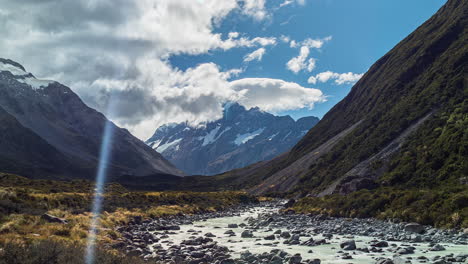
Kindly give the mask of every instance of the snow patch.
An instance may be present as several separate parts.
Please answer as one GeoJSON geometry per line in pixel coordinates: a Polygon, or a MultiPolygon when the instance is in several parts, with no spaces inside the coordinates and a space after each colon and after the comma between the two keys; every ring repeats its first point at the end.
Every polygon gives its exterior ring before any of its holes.
{"type": "Polygon", "coordinates": [[[173,141],[169,142],[168,142],[162,145],[155,148],[155,150],[161,153],[173,147],[174,147],[179,144],[182,140],[182,138],[180,138],[173,141]]]}
{"type": "Polygon", "coordinates": [[[44,80],[37,79],[32,77],[27,77],[23,79],[17,79],[18,82],[24,83],[30,86],[35,90],[36,90],[47,87],[48,86],[53,83],[54,83],[54,81],[44,80]]]}
{"type": "Polygon", "coordinates": [[[30,74],[26,72],[19,68],[15,66],[10,64],[6,64],[2,62],[0,62],[0,72],[3,71],[7,71],[16,76],[22,76],[30,74]]]}
{"type": "Polygon", "coordinates": [[[268,138],[269,142],[270,141],[274,138],[279,134],[279,133],[280,132],[276,133],[268,138]]]}
{"type": "Polygon", "coordinates": [[[16,79],[17,81],[28,85],[35,90],[42,89],[40,88],[46,87],[52,83],[54,83],[54,81],[46,80],[41,80],[33,77],[27,72],[13,65],[0,62],[0,72],[4,71],[8,71],[16,77],[21,77],[16,79]]]}
{"type": "Polygon", "coordinates": [[[292,131],[288,132],[289,133],[285,135],[282,140],[283,140],[283,141],[287,139],[291,133],[291,132],[292,131]]]}
{"type": "Polygon", "coordinates": [[[220,126],[217,126],[217,127],[210,131],[206,136],[202,137],[203,139],[203,141],[202,146],[206,146],[206,145],[210,144],[216,140],[215,137],[217,134],[220,128],[220,126]]]}
{"type": "Polygon", "coordinates": [[[239,146],[239,145],[244,144],[250,140],[254,139],[256,137],[262,133],[265,129],[266,128],[263,128],[259,129],[250,133],[243,134],[239,134],[237,135],[235,140],[234,141],[235,144],[239,146]]]}
{"type": "Polygon", "coordinates": [[[150,142],[147,144],[151,147],[156,150],[156,149],[160,144],[162,140],[158,140],[150,142]]]}

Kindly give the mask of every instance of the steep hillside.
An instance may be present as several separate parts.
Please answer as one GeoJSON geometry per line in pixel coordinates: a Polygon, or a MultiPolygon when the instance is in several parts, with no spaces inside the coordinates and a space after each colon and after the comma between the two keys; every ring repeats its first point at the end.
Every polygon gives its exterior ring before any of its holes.
{"type": "MultiPolygon", "coordinates": [[[[3,156],[3,161],[10,160],[17,164],[16,169],[11,166],[0,167],[0,171],[7,171],[16,172],[29,176],[39,176],[43,177],[47,175],[90,178],[94,176],[99,157],[100,144],[105,124],[109,121],[100,113],[86,106],[76,94],[69,88],[56,82],[36,79],[31,73],[26,72],[23,66],[10,60],[0,59],[0,106],[3,110],[2,129],[8,133],[4,137],[8,144],[0,144],[0,152],[3,156]],[[29,166],[23,168],[18,164],[30,164],[34,169],[29,166]],[[61,168],[66,164],[71,164],[66,171],[61,168]]],[[[127,130],[119,128],[111,123],[114,135],[110,172],[113,176],[126,175],[142,176],[161,173],[180,175],[183,173],[168,162],[158,153],[130,134],[127,130]]]]}
{"type": "Polygon", "coordinates": [[[372,189],[385,185],[393,186],[427,188],[460,184],[468,174],[467,153],[467,114],[468,95],[466,66],[468,59],[467,20],[468,2],[459,0],[450,0],[431,18],[375,63],[345,98],[326,114],[322,120],[288,153],[269,161],[218,176],[223,181],[227,181],[234,186],[248,187],[252,193],[284,193],[291,192],[304,195],[320,196],[336,193],[346,194],[363,188],[372,189]]]}
{"type": "Polygon", "coordinates": [[[192,175],[211,175],[246,166],[259,161],[269,160],[293,147],[320,119],[313,117],[305,117],[295,121],[289,116],[277,116],[261,111],[257,108],[247,109],[236,103],[228,103],[224,109],[223,118],[209,123],[202,127],[193,128],[185,123],[165,125],[157,129],[153,136],[146,143],[152,147],[170,161],[185,172],[192,175]]]}

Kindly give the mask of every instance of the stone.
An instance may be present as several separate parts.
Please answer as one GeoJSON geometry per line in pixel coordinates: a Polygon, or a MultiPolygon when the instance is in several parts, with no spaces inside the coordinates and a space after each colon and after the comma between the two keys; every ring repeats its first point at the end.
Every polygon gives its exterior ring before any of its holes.
{"type": "Polygon", "coordinates": [[[441,246],[443,245],[437,244],[435,245],[428,250],[433,251],[444,251],[445,249],[445,247],[441,246]]]}
{"type": "Polygon", "coordinates": [[[207,234],[206,232],[205,237],[213,238],[211,237],[216,237],[216,235],[215,235],[210,232],[208,233],[207,234]]]}
{"type": "Polygon", "coordinates": [[[46,213],[42,215],[41,218],[50,223],[68,224],[68,221],[64,219],[57,217],[46,213]]]}
{"type": "Polygon", "coordinates": [[[252,238],[253,236],[253,235],[252,231],[248,230],[244,230],[241,234],[241,237],[244,238],[252,238]]]}
{"type": "Polygon", "coordinates": [[[346,240],[348,241],[343,241],[345,242],[340,243],[340,247],[344,250],[354,250],[356,249],[356,245],[354,240],[346,240]]]}
{"type": "Polygon", "coordinates": [[[416,233],[420,234],[424,232],[424,226],[421,225],[417,223],[410,223],[405,225],[404,230],[408,232],[416,233]]]}
{"type": "Polygon", "coordinates": [[[302,260],[302,258],[300,254],[295,254],[294,256],[290,257],[289,261],[287,262],[290,264],[300,264],[302,260]]]}

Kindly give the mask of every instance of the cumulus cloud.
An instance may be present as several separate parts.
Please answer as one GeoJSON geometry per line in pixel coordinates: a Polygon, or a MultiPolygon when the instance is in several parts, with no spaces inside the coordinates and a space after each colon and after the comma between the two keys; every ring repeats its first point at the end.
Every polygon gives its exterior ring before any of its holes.
{"type": "Polygon", "coordinates": [[[242,47],[256,48],[258,52],[254,58],[260,60],[260,49],[277,44],[277,38],[269,36],[247,36],[237,32],[230,32],[227,37],[213,31],[229,13],[233,12],[259,20],[268,18],[264,0],[206,0],[202,1],[188,0],[80,0],[48,1],[24,0],[20,1],[0,0],[0,33],[2,37],[0,44],[1,56],[20,62],[38,77],[56,80],[69,86],[90,106],[104,112],[110,100],[115,101],[117,111],[109,114],[111,119],[144,140],[151,135],[158,126],[168,122],[178,122],[187,121],[194,124],[219,118],[222,113],[222,104],[226,101],[242,100],[255,103],[255,93],[236,90],[231,84],[232,79],[240,73],[240,69],[222,70],[214,63],[204,63],[183,71],[171,66],[168,59],[173,55],[184,54],[204,54],[214,50],[227,50],[242,47]]]}
{"type": "Polygon", "coordinates": [[[310,58],[308,61],[307,59],[309,55],[310,51],[308,47],[307,46],[303,46],[300,50],[300,54],[296,57],[295,57],[288,61],[286,65],[288,69],[295,73],[297,73],[302,70],[305,69],[310,72],[314,69],[315,69],[316,64],[316,60],[314,58],[310,58]]]}
{"type": "Polygon", "coordinates": [[[339,85],[346,84],[351,84],[356,82],[364,75],[350,72],[346,73],[337,73],[329,71],[325,71],[327,72],[322,72],[314,76],[312,76],[308,79],[308,83],[315,84],[318,82],[320,82],[324,83],[329,81],[330,80],[334,80],[335,84],[339,85]]]}
{"type": "Polygon", "coordinates": [[[261,61],[266,51],[265,48],[260,48],[248,54],[244,57],[244,62],[249,62],[254,60],[261,61]]]}
{"type": "Polygon", "coordinates": [[[315,103],[324,102],[326,99],[322,92],[317,89],[303,87],[298,84],[277,79],[257,78],[244,78],[246,79],[236,80],[229,83],[232,90],[237,92],[240,97],[237,101],[248,108],[257,106],[263,110],[275,112],[300,108],[313,108],[315,103]]]}

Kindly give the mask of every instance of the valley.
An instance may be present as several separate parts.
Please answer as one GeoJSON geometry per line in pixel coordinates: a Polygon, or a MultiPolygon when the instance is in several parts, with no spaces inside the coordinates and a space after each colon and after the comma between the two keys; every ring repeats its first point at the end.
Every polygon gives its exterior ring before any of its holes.
{"type": "MultiPolygon", "coordinates": [[[[142,8],[147,2],[142,0],[133,11],[98,11],[101,4],[88,2],[83,9],[93,13],[71,24],[85,24],[94,30],[104,30],[94,19],[114,21],[137,18],[156,20],[165,18],[164,12],[173,12],[168,24],[185,22],[176,28],[185,39],[169,40],[143,39],[166,31],[164,26],[143,34],[128,34],[125,43],[98,51],[118,50],[118,62],[95,55],[84,56],[87,49],[81,47],[68,58],[64,49],[50,57],[50,65],[23,65],[11,59],[0,58],[0,264],[343,264],[467,264],[468,257],[468,0],[448,0],[429,18],[411,33],[371,61],[365,72],[328,71],[329,61],[314,58],[325,54],[324,45],[336,40],[330,35],[299,41],[288,35],[249,38],[247,33],[232,32],[212,33],[233,25],[221,23],[223,17],[253,16],[263,35],[275,21],[261,7],[267,1],[258,1],[256,8],[251,1],[235,0],[225,7],[228,2],[160,0],[164,3],[142,8]],[[280,74],[277,63],[260,64],[267,52],[284,52],[291,49],[300,54],[281,64],[290,72],[280,74]],[[245,53],[222,56],[223,64],[203,61],[235,47],[245,53]],[[152,51],[139,58],[140,53],[133,49],[129,61],[122,55],[135,46],[152,51]],[[36,77],[27,67],[68,84],[36,77]],[[98,58],[97,66],[78,63],[98,58]],[[318,105],[334,99],[341,98],[329,106],[318,105]],[[196,31],[193,36],[186,36],[185,29],[196,31]],[[323,114],[315,115],[312,109],[317,106],[323,114]],[[76,80],[75,72],[86,73],[76,80]],[[144,15],[138,13],[148,10],[156,12],[144,15]],[[347,83],[349,90],[338,90],[347,83]],[[211,38],[199,41],[206,33],[211,38]],[[294,81],[269,78],[289,78],[294,81]]],[[[107,40],[97,39],[98,31],[88,43],[118,43],[129,31],[149,29],[139,22],[118,30],[119,35],[107,40]]],[[[307,5],[304,1],[288,0],[269,10],[275,12],[294,7],[298,13],[307,5]]],[[[71,37],[59,27],[47,31],[48,40],[71,37]]],[[[41,15],[34,24],[53,25],[64,18],[51,21],[41,15]]],[[[316,17],[291,15],[281,27],[287,28],[290,21],[316,17]]],[[[346,61],[347,66],[362,63],[370,57],[346,61]]],[[[5,12],[0,5],[0,22],[16,9],[5,12]]],[[[362,54],[359,47],[349,51],[341,47],[339,52],[362,54]]],[[[362,17],[353,15],[346,23],[356,22],[362,17]]],[[[375,36],[371,34],[362,39],[370,42],[375,36]]],[[[28,54],[42,55],[35,49],[28,54]]],[[[76,10],[72,5],[63,10],[76,10]]],[[[315,30],[307,25],[307,32],[315,30]]]]}

